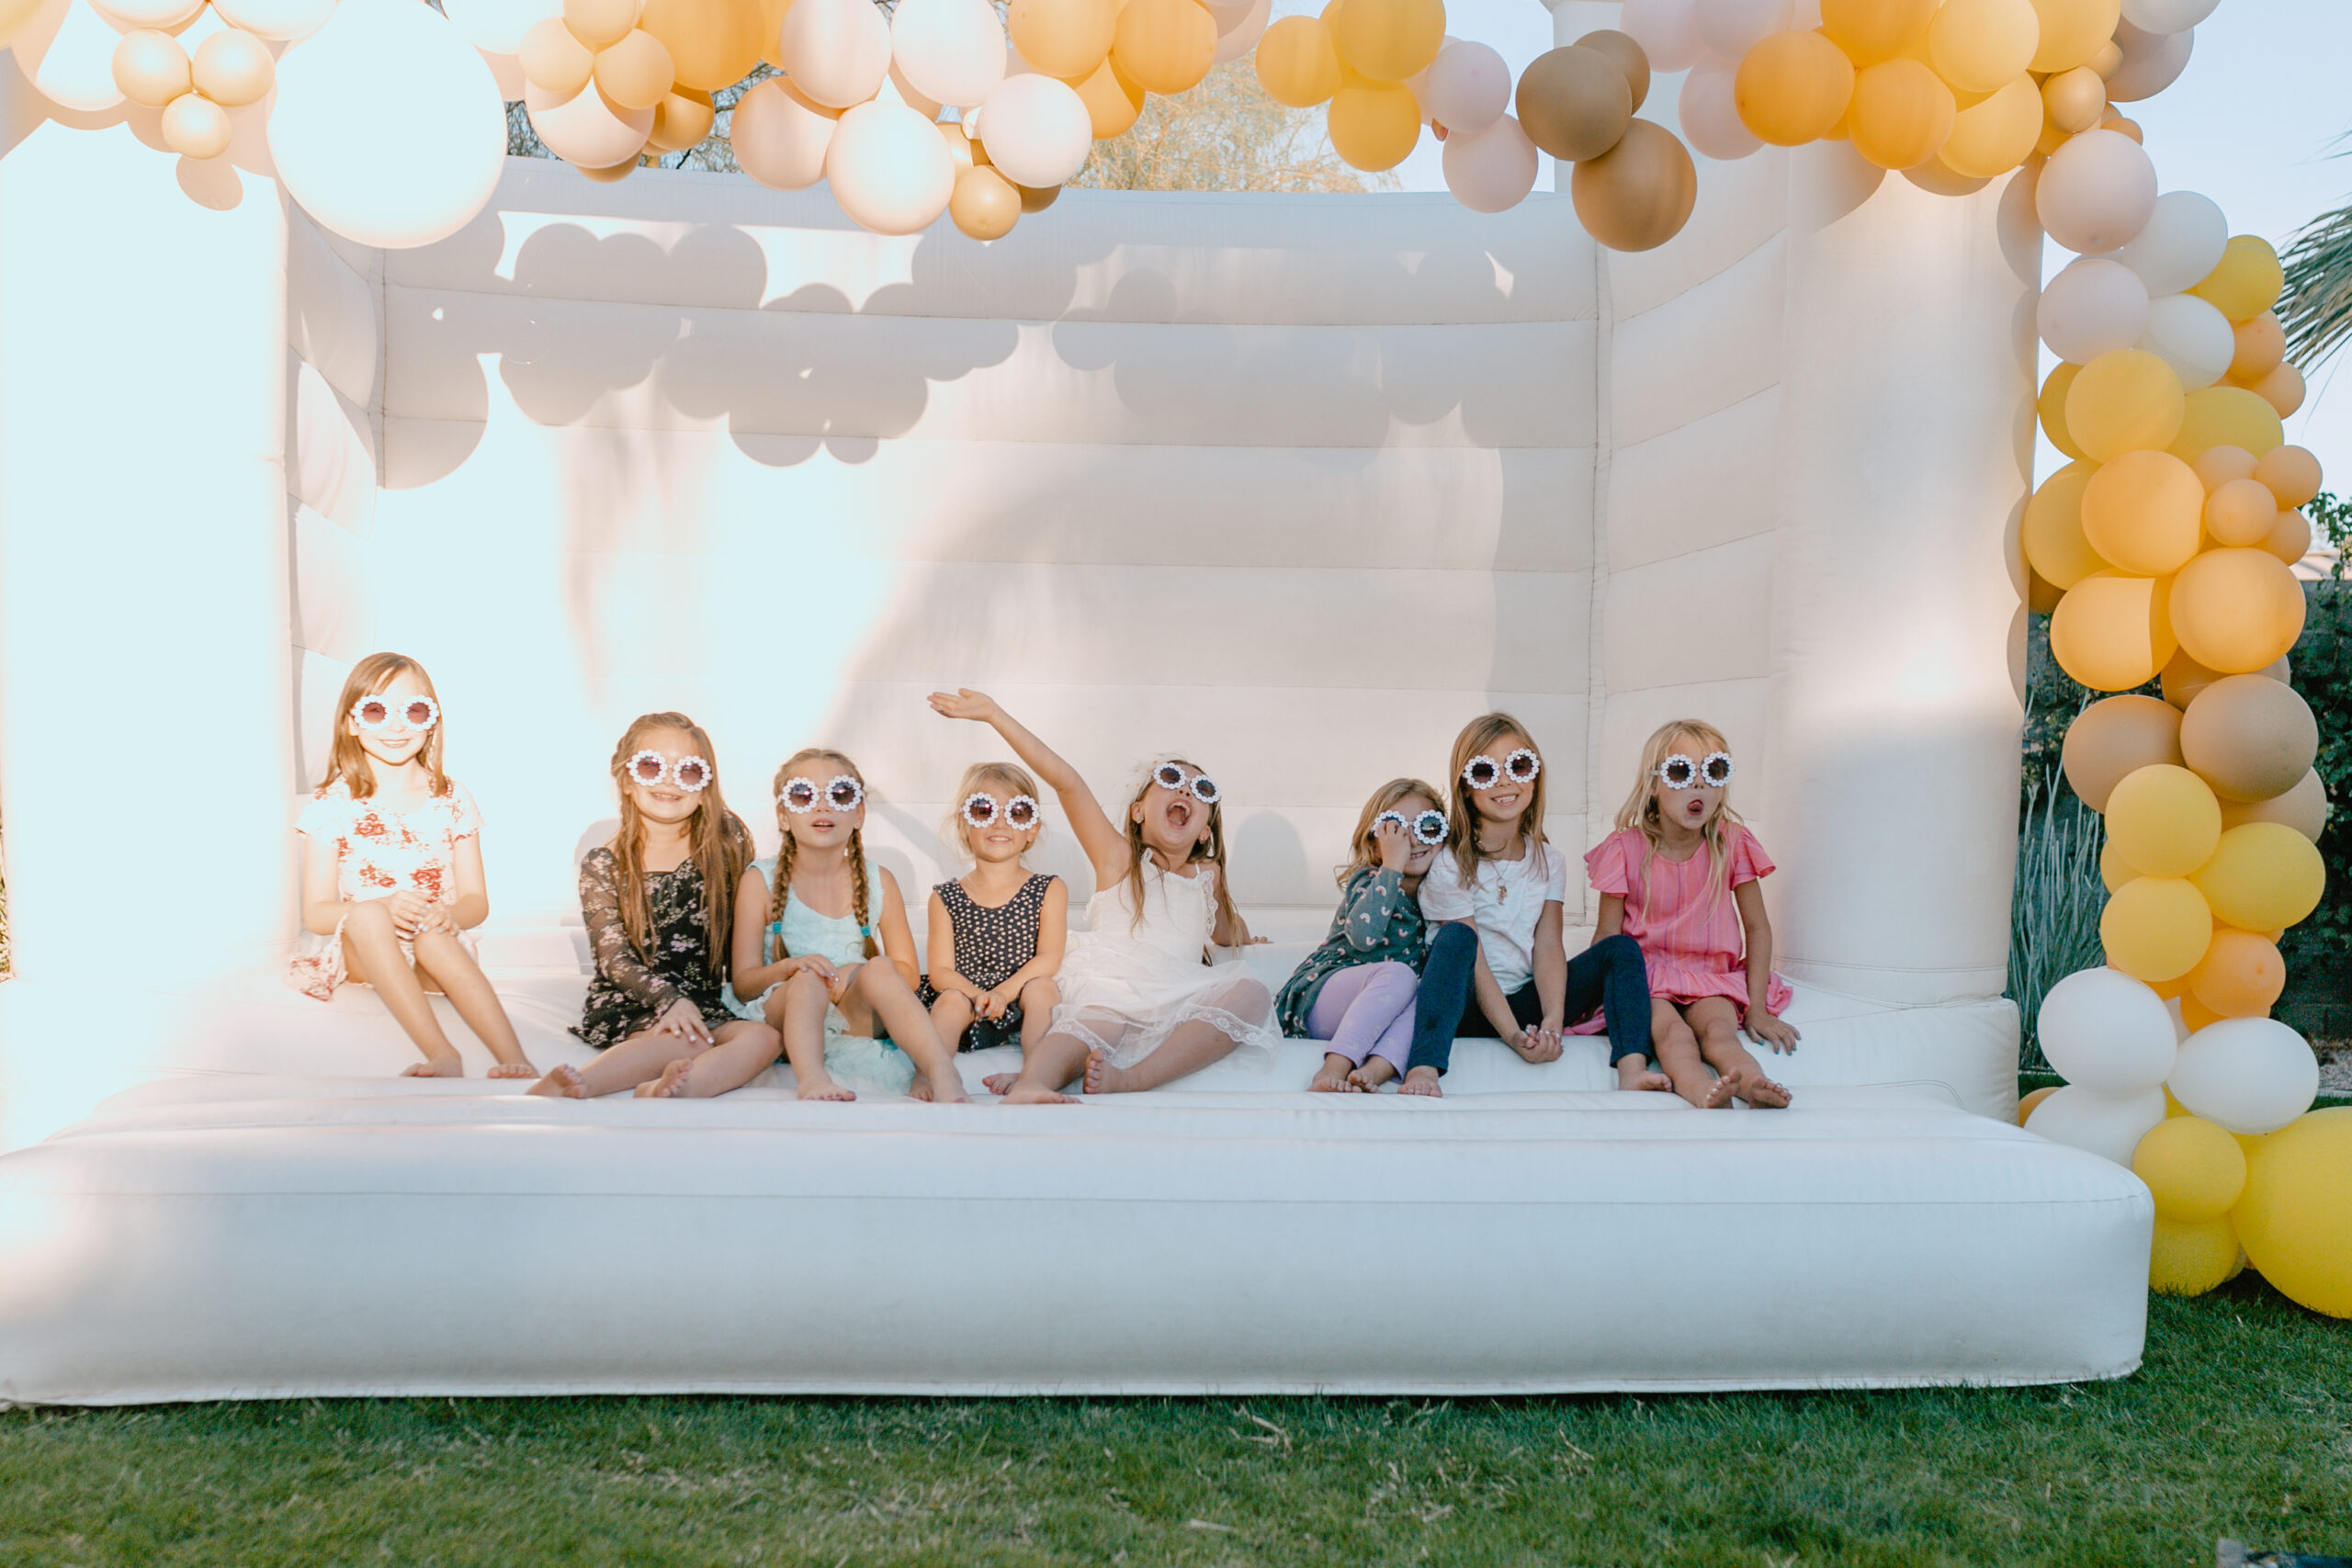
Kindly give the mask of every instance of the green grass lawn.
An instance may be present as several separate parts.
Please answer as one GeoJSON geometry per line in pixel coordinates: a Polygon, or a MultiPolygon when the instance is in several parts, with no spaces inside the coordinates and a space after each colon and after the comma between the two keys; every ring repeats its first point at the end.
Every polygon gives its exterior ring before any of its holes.
{"type": "Polygon", "coordinates": [[[0,1414],[0,1563],[700,1563],[1364,1562],[2205,1564],[2221,1534],[2275,1548],[2352,1552],[2352,1326],[2301,1312],[2249,1276],[2200,1301],[2154,1301],[2145,1369],[2126,1382],[2018,1390],[1408,1403],[1327,1399],[950,1402],[696,1398],[288,1403],[0,1414]]]}

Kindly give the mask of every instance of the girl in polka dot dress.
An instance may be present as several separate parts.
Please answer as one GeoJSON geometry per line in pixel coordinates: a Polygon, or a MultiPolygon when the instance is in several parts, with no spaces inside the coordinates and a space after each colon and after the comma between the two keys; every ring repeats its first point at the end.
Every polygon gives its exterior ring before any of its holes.
{"type": "Polygon", "coordinates": [[[955,837],[973,869],[963,877],[940,884],[931,893],[928,909],[928,976],[920,990],[941,1039],[970,1051],[1015,1043],[1029,1046],[1042,1036],[1060,997],[1055,979],[1066,945],[1068,891],[1060,878],[1029,872],[1023,858],[1035,845],[1043,825],[1037,784],[1026,771],[1012,763],[989,762],[969,767],[956,790],[955,837]]]}

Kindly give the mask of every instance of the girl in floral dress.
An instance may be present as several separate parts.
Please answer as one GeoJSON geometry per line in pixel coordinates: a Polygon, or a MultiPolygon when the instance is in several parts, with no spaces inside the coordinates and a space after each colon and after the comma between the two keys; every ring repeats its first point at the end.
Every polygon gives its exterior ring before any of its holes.
{"type": "Polygon", "coordinates": [[[753,850],[747,828],[723,803],[708,735],[682,713],[642,715],[628,728],[610,761],[620,805],[620,827],[612,842],[590,852],[580,867],[579,895],[595,966],[576,1034],[601,1054],[584,1068],[558,1066],[531,1092],[583,1099],[633,1089],[639,1097],[708,1096],[737,1088],[777,1059],[782,1045],[777,1032],[763,1022],[731,1018],[722,1003],[737,887],[753,850]]]}
{"type": "Polygon", "coordinates": [[[480,846],[481,818],[470,795],[443,771],[444,731],[433,682],[414,660],[389,652],[368,655],[355,665],[341,694],[326,777],[295,823],[304,841],[301,936],[288,971],[288,984],[322,1001],[345,981],[371,985],[424,1056],[405,1076],[462,1077],[462,1062],[430,1006],[427,991],[443,992],[495,1059],[492,1077],[535,1077],[505,1012],[478,964],[470,930],[487,918],[488,903],[480,846]]]}

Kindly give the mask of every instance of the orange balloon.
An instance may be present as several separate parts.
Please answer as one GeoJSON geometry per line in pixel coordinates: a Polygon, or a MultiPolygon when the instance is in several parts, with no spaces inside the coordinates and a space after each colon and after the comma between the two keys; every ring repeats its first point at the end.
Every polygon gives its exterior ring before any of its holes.
{"type": "Polygon", "coordinates": [[[757,0],[647,0],[637,26],[661,41],[671,52],[677,85],[707,94],[733,85],[758,64],[763,45],[763,11],[757,0]]]}
{"type": "Polygon", "coordinates": [[[1855,69],[1846,52],[1822,34],[1804,29],[1772,33],[1753,46],[1740,62],[1735,80],[1735,103],[1742,122],[1756,137],[1773,145],[1796,146],[1820,139],[1844,117],[1854,88],[1855,69]]]}
{"type": "Polygon", "coordinates": [[[2111,40],[2120,16],[2120,0],[2032,0],[2041,20],[2040,39],[2029,68],[2039,73],[2059,73],[2088,62],[2111,40]]]}
{"type": "Polygon", "coordinates": [[[2140,576],[2165,576],[2179,570],[2199,550],[2204,489],[2188,464],[2168,454],[2143,450],[2125,452],[2094,472],[2084,488],[2081,504],[2083,534],[2089,547],[2119,570],[2140,576]]]}
{"type": "Polygon", "coordinates": [[[1169,95],[1182,93],[1201,82],[1215,62],[1217,40],[1216,21],[1197,0],[1128,0],[1116,17],[1111,57],[1129,79],[1149,91],[1169,95]]]}
{"type": "Polygon", "coordinates": [[[2066,428],[2064,416],[2067,395],[2081,367],[2063,361],[2052,369],[2044,382],[2037,401],[2037,411],[2043,431],[2055,447],[2069,458],[2080,460],[2086,457],[2066,428]]]}
{"type": "Polygon", "coordinates": [[[2282,418],[2293,415],[2303,404],[2306,395],[2305,380],[2299,369],[2291,364],[2283,363],[2252,384],[2251,389],[2270,404],[2282,418]]]}
{"type": "Polygon", "coordinates": [[[641,0],[563,0],[562,21],[577,39],[592,51],[600,51],[618,42],[637,27],[641,0]]]}
{"type": "Polygon", "coordinates": [[[2272,492],[2254,478],[2231,479],[2214,490],[2204,506],[2204,527],[2215,544],[2230,547],[2258,547],[2272,534],[2280,512],[2272,492]]]}
{"type": "Polygon", "coordinates": [[[1443,0],[1349,0],[1331,24],[1340,58],[1360,75],[1375,82],[1401,82],[1428,67],[1444,42],[1446,16],[1443,0]]]}
{"type": "Polygon", "coordinates": [[[2313,535],[2309,520],[2299,511],[2281,511],[2277,515],[2273,529],[2258,547],[2291,567],[2301,560],[2312,549],[2313,535]]]}
{"type": "Polygon", "coordinates": [[[2245,384],[2256,382],[2283,362],[2285,355],[2285,338],[2281,322],[2274,310],[2266,310],[2234,326],[2236,351],[2227,374],[2232,378],[2245,384]]]}
{"type": "Polygon", "coordinates": [[[1981,101],[1958,111],[1951,133],[1939,154],[1939,161],[1960,174],[1974,177],[1991,178],[2016,167],[2032,153],[2043,125],[2043,111],[2030,77],[2021,74],[1981,101]]]}
{"type": "Polygon", "coordinates": [[[1927,162],[1939,152],[1951,133],[1958,107],[1951,91],[1927,64],[1907,57],[1898,57],[1870,65],[1858,73],[1848,115],[1849,134],[1857,152],[1874,164],[1890,170],[1907,169],[1927,162]]]}
{"type": "Polygon", "coordinates": [[[2051,651],[2063,669],[2078,682],[2096,691],[2126,693],[2155,677],[2177,646],[2168,613],[2171,580],[2100,571],[2085,578],[2067,592],[2051,618],[2050,637],[2051,651]]]}
{"type": "Polygon", "coordinates": [[[1020,190],[991,167],[978,166],[958,171],[949,204],[949,214],[958,230],[974,240],[993,241],[1011,231],[1023,212],[1020,190]]]}
{"type": "Polygon", "coordinates": [[[1342,85],[1342,72],[1330,28],[1319,18],[1294,15],[1274,22],[1261,38],[1255,55],[1255,68],[1261,86],[1274,102],[1295,108],[1311,107],[1328,101],[1342,85]]]}
{"type": "Polygon", "coordinates": [[[534,24],[526,33],[518,48],[518,62],[527,81],[550,93],[569,98],[587,84],[594,72],[594,53],[573,35],[561,18],[549,17],[534,24]]]}
{"type": "Polygon", "coordinates": [[[648,141],[649,150],[659,152],[680,152],[696,145],[711,132],[715,120],[715,109],[709,93],[679,87],[667,94],[656,108],[653,127],[648,141]]]}
{"type": "Polygon", "coordinates": [[[1128,130],[1138,117],[1146,96],[1145,90],[1124,74],[1114,62],[1107,58],[1088,78],[1070,84],[1088,108],[1092,137],[1098,141],[1117,137],[1128,130]]]}
{"type": "Polygon", "coordinates": [[[673,65],[666,47],[650,34],[639,28],[596,54],[594,69],[594,81],[605,96],[623,108],[639,110],[657,107],[668,94],[674,81],[673,65]]]}
{"type": "Polygon", "coordinates": [[[1385,84],[1355,79],[1349,82],[1333,97],[1327,114],[1327,129],[1335,152],[1352,167],[1374,172],[1394,166],[1407,156],[1418,141],[1421,122],[1419,106],[1410,90],[1400,83],[1385,84]]]}
{"type": "Polygon", "coordinates": [[[2205,1005],[2192,993],[2187,993],[2178,998],[2184,1023],[2192,1032],[2221,1021],[2224,1015],[2205,1005]]]}
{"type": "Polygon", "coordinates": [[[1651,120],[1634,118],[1616,145],[1599,156],[1576,164],[1571,181],[1572,202],[1580,222],[1598,243],[1613,250],[1634,252],[1653,249],[1674,237],[1688,220],[1696,204],[1696,172],[1689,152],[1671,131],[1651,120]]]}
{"type": "Polygon", "coordinates": [[[1008,35],[1014,49],[1035,69],[1068,81],[1088,78],[1112,50],[1119,11],[1116,0],[1012,0],[1007,17],[1008,35]]]}
{"type": "Polygon", "coordinates": [[[2191,460],[2191,465],[2210,495],[2229,481],[2254,478],[2256,468],[2256,461],[2253,454],[2242,448],[2226,446],[2218,446],[2208,448],[2191,460]]]}
{"type": "Polygon", "coordinates": [[[2042,85],[2041,96],[2048,121],[2072,136],[2098,128],[2107,107],[2105,82],[2086,66],[2078,66],[2049,77],[2042,85]]]}
{"type": "Polygon", "coordinates": [[[2299,637],[2304,620],[2305,600],[2300,584],[2285,563],[2262,549],[2219,547],[2198,556],[2174,579],[2169,617],[2180,647],[2199,663],[2222,674],[2255,672],[2287,654],[2299,637]]]}
{"type": "Polygon", "coordinates": [[[2088,484],[2098,468],[2087,462],[2075,462],[2060,469],[2044,481],[2027,504],[2020,528],[2020,545],[2032,570],[2060,590],[2070,589],[2087,575],[2114,568],[2086,539],[2081,508],[2088,484]]]}
{"type": "Polygon", "coordinates": [[[2272,491],[2281,508],[2297,508],[2308,503],[2318,495],[2324,479],[2320,463],[2311,452],[2300,446],[2281,446],[2262,456],[2251,475],[2272,491]]]}
{"type": "Polygon", "coordinates": [[[1858,64],[1870,64],[1901,54],[1925,51],[1938,0],[1821,0],[1822,32],[1858,64]]]}

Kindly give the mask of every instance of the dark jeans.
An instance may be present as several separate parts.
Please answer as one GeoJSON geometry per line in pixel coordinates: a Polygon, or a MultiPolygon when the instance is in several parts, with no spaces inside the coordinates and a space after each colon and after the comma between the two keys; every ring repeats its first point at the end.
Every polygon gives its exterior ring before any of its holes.
{"type": "MultiPolygon", "coordinates": [[[[1408,1067],[1432,1066],[1442,1074],[1448,1070],[1453,1042],[1456,1035],[1494,1038],[1498,1032],[1476,1003],[1473,980],[1479,944],[1474,925],[1454,921],[1441,928],[1430,943],[1417,998],[1415,1028],[1408,1067]]],[[[1645,965],[1637,942],[1620,933],[1602,940],[1568,960],[1564,1001],[1564,1021],[1572,1024],[1589,1016],[1597,1006],[1604,1009],[1612,1065],[1629,1055],[1650,1055],[1650,998],[1645,965]]],[[[1543,1008],[1532,979],[1508,998],[1514,1020],[1524,1029],[1541,1021],[1543,1008]]]]}

